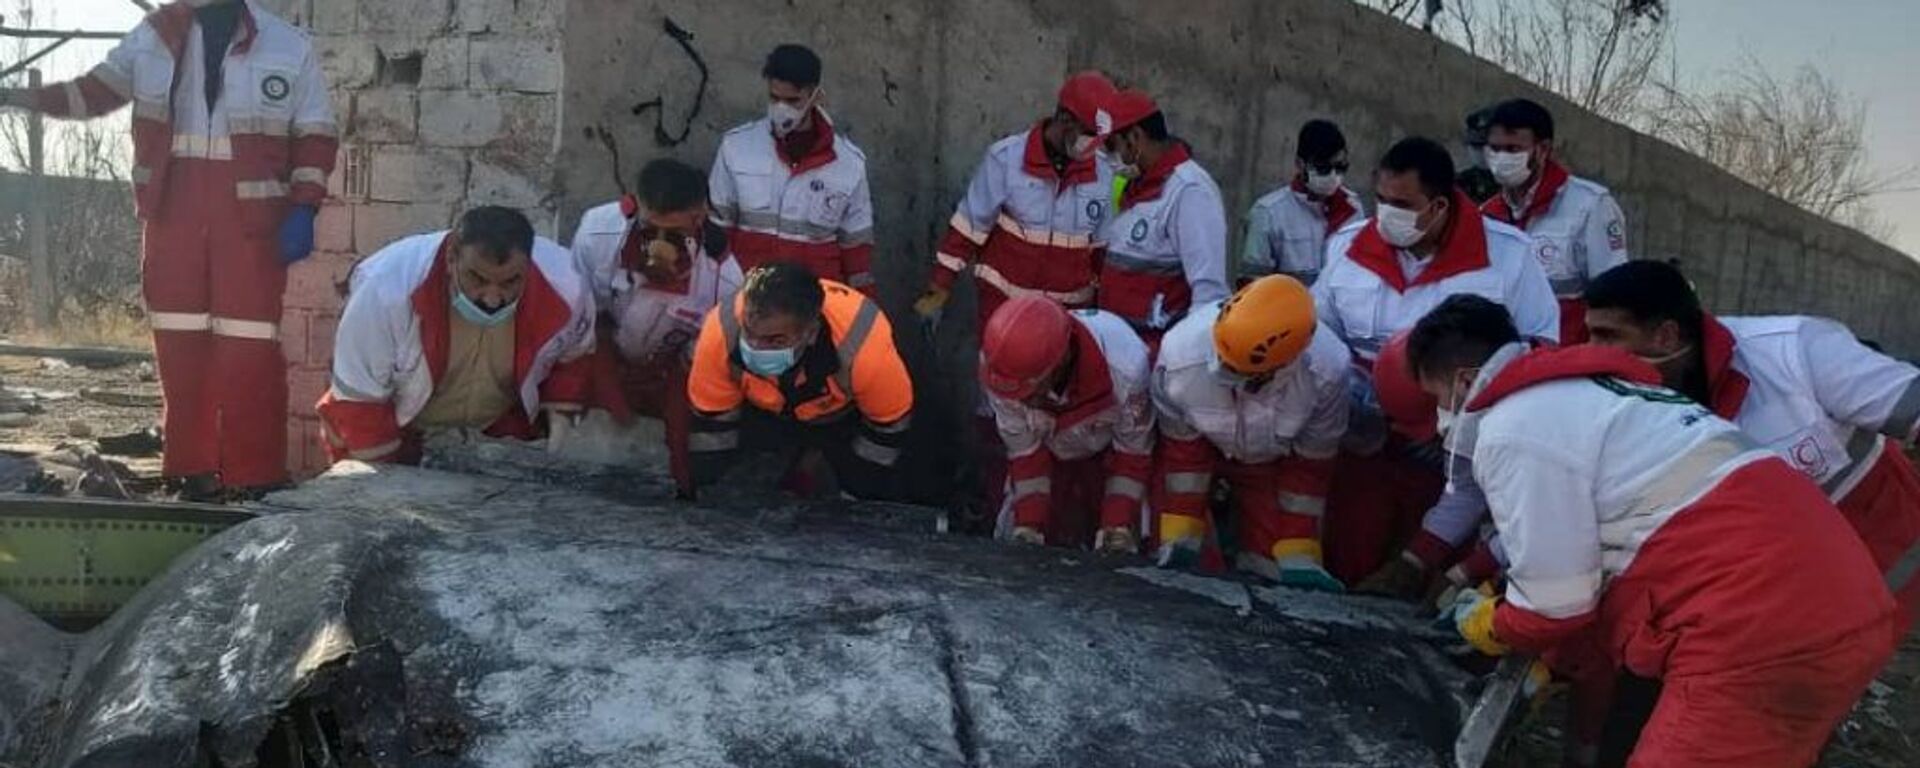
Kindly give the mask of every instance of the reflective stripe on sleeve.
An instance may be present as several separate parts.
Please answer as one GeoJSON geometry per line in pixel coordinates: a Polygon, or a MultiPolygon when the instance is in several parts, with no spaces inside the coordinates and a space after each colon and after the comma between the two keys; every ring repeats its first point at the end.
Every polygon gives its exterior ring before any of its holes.
{"type": "Polygon", "coordinates": [[[1166,475],[1164,483],[1167,491],[1174,494],[1206,494],[1212,478],[1209,473],[1184,472],[1171,472],[1166,475]]]}
{"type": "Polygon", "coordinates": [[[208,136],[192,134],[176,134],[172,144],[172,156],[184,158],[221,160],[233,160],[233,154],[230,138],[223,136],[208,136]]]}
{"type": "Polygon", "coordinates": [[[971,221],[963,213],[956,212],[949,221],[950,227],[976,246],[984,245],[989,234],[974,228],[971,221]]]}
{"type": "Polygon", "coordinates": [[[1146,486],[1139,481],[1129,477],[1119,476],[1110,476],[1105,483],[1105,495],[1112,496],[1120,496],[1134,500],[1139,500],[1145,497],[1146,486]]]}
{"type": "Polygon", "coordinates": [[[154,311],[149,313],[150,326],[153,330],[160,331],[191,332],[209,331],[212,327],[212,319],[210,313],[183,313],[154,311]]]}

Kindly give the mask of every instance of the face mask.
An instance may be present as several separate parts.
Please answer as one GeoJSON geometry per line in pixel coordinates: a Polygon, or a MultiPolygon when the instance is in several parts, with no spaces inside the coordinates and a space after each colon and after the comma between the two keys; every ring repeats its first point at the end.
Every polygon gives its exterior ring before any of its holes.
{"type": "Polygon", "coordinates": [[[1305,186],[1311,194],[1322,197],[1329,196],[1339,188],[1343,180],[1343,174],[1336,172],[1325,174],[1320,174],[1309,172],[1306,177],[1305,186]]]}
{"type": "Polygon", "coordinates": [[[797,361],[797,348],[789,348],[765,350],[753,348],[742,336],[738,345],[743,365],[754,374],[766,377],[778,377],[793,367],[797,361]]]}
{"type": "MultiPolygon", "coordinates": [[[[1462,455],[1470,456],[1475,440],[1470,428],[1459,428],[1465,423],[1464,412],[1471,395],[1471,384],[1469,392],[1458,401],[1458,405],[1451,410],[1443,405],[1438,409],[1436,426],[1447,454],[1447,462],[1445,470],[1446,492],[1453,493],[1456,483],[1456,465],[1462,455]]],[[[1467,372],[1477,379],[1479,369],[1471,369],[1467,372]]]]}
{"type": "Polygon", "coordinates": [[[518,300],[513,301],[498,309],[490,312],[478,305],[462,291],[456,288],[453,292],[452,303],[454,310],[466,321],[479,327],[497,327],[512,319],[516,313],[518,300]]]}
{"type": "Polygon", "coordinates": [[[1083,135],[1075,141],[1070,150],[1073,158],[1078,159],[1087,158],[1093,154],[1097,146],[1094,136],[1083,135]]]}
{"type": "Polygon", "coordinates": [[[1376,221],[1377,228],[1382,238],[1392,245],[1399,248],[1408,248],[1419,242],[1426,233],[1418,226],[1419,213],[1413,210],[1382,203],[1378,205],[1376,221]]]}
{"type": "Polygon", "coordinates": [[[1502,187],[1514,188],[1525,184],[1532,175],[1529,166],[1530,152],[1504,152],[1489,150],[1486,155],[1488,168],[1502,187]]]}
{"type": "Polygon", "coordinates": [[[779,138],[785,138],[797,129],[815,103],[819,92],[817,88],[800,106],[795,106],[783,101],[770,102],[768,108],[768,116],[774,135],[779,138]]]}

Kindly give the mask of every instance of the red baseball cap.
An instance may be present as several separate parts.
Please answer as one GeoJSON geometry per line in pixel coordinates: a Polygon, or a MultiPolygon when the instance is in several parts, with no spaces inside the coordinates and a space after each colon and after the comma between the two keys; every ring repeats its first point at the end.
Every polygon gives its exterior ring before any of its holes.
{"type": "Polygon", "coordinates": [[[1137,89],[1118,90],[1107,101],[1103,110],[1106,123],[1098,126],[1103,135],[1119,132],[1136,124],[1160,110],[1152,98],[1146,93],[1137,89]]]}

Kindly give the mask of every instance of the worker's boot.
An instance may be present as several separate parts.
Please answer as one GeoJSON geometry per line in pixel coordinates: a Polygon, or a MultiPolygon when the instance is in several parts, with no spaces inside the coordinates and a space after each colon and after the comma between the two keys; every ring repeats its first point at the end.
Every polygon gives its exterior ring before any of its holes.
{"type": "Polygon", "coordinates": [[[1112,554],[1137,554],[1139,547],[1139,539],[1130,528],[1123,526],[1116,526],[1102,529],[1096,533],[1095,549],[1100,552],[1112,554]]]}
{"type": "Polygon", "coordinates": [[[1015,526],[1009,534],[1009,540],[1015,543],[1037,546],[1043,546],[1045,542],[1044,532],[1036,528],[1028,526],[1015,526]]]}
{"type": "Polygon", "coordinates": [[[173,493],[178,501],[198,503],[221,503],[223,490],[215,473],[202,473],[188,476],[167,479],[166,488],[173,493]]]}

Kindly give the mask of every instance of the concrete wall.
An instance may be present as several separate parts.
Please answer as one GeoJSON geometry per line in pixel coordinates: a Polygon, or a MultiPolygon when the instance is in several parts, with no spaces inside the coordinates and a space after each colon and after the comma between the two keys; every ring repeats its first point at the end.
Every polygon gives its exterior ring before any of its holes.
{"type": "Polygon", "coordinates": [[[830,110],[869,156],[879,231],[877,266],[890,310],[901,310],[922,283],[935,239],[981,152],[991,142],[1049,111],[1057,84],[1069,71],[1094,66],[1155,93],[1174,125],[1220,182],[1236,219],[1259,193],[1280,183],[1290,167],[1293,136],[1303,119],[1329,116],[1346,128],[1356,166],[1353,181],[1365,191],[1372,162],[1394,139],[1417,133],[1457,142],[1462,116],[1471,109],[1516,94],[1540,99],[1556,112],[1564,155],[1574,169],[1612,186],[1629,214],[1631,248],[1639,258],[1679,258],[1714,309],[1726,313],[1810,312],[1842,318],[1858,332],[1909,356],[1920,355],[1920,324],[1907,308],[1920,290],[1920,264],[1854,231],[1818,220],[1672,147],[1585,113],[1447,44],[1345,0],[892,0],[711,0],[699,3],[622,0],[569,0],[557,195],[568,227],[581,207],[609,197],[649,157],[666,153],[705,166],[725,128],[760,114],[765,102],[757,66],[777,42],[805,42],[823,54],[830,110]],[[662,29],[668,17],[685,31],[713,74],[684,143],[656,142],[652,111],[636,120],[633,106],[662,98],[670,133],[688,124],[699,71],[662,29]]]}

